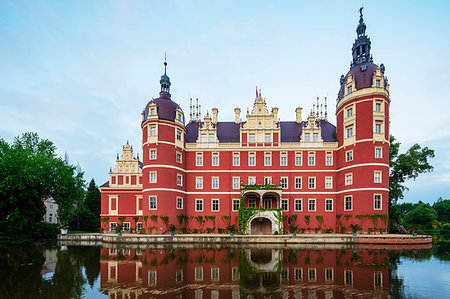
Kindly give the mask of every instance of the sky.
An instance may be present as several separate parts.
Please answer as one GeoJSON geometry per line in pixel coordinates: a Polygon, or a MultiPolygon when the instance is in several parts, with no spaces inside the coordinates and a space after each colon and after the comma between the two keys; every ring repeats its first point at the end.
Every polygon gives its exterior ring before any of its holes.
{"type": "MultiPolygon", "coordinates": [[[[317,97],[328,97],[329,121],[335,124],[334,108],[341,74],[348,73],[351,57],[351,48],[355,39],[361,1],[43,1],[0,1],[0,137],[9,142],[24,132],[38,132],[41,137],[54,142],[61,157],[67,152],[71,163],[80,165],[88,181],[93,177],[99,186],[108,179],[109,168],[114,167],[116,155],[128,140],[137,153],[141,151],[141,112],[149,100],[158,97],[165,53],[167,53],[167,72],[171,80],[171,95],[188,116],[190,98],[199,99],[203,113],[214,107],[219,108],[219,121],[234,120],[234,107],[241,107],[243,118],[247,107],[252,107],[257,85],[269,107],[278,107],[281,120],[295,120],[295,108],[300,106],[309,112],[317,97]]],[[[372,42],[371,52],[376,64],[384,63],[390,84],[391,108],[391,133],[402,143],[401,152],[416,143],[434,149],[436,157],[430,161],[435,170],[407,184],[409,192],[405,193],[405,201],[416,202],[420,200],[432,203],[440,197],[450,198],[450,98],[450,1],[369,1],[365,0],[363,12],[368,34],[372,42]]]]}

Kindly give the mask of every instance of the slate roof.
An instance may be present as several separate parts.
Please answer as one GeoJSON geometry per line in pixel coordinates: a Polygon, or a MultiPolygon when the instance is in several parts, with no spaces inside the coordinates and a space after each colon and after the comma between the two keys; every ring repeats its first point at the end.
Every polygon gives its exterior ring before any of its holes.
{"type": "MultiPolygon", "coordinates": [[[[219,142],[240,142],[240,133],[239,124],[232,122],[217,122],[217,131],[219,142]]],[[[299,142],[302,131],[302,128],[306,122],[298,123],[294,121],[280,121],[281,137],[281,142],[299,142]]],[[[323,142],[336,142],[336,127],[332,124],[326,121],[320,121],[323,142]]],[[[198,136],[198,127],[203,123],[195,122],[190,122],[186,127],[187,131],[186,140],[187,143],[196,143],[198,136]]]]}
{"type": "Polygon", "coordinates": [[[339,92],[339,99],[342,99],[344,95],[345,81],[346,83],[347,78],[350,73],[354,76],[355,81],[357,90],[370,87],[372,86],[372,79],[375,69],[376,71],[377,65],[371,62],[366,62],[368,63],[364,63],[367,65],[367,69],[365,71],[361,71],[361,67],[360,69],[361,64],[359,64],[350,69],[350,70],[345,77],[343,82],[341,85],[339,92]]]}
{"type": "MultiPolygon", "coordinates": [[[[159,119],[169,120],[170,121],[174,121],[176,116],[176,109],[180,108],[181,109],[178,104],[171,100],[171,98],[169,94],[162,92],[161,92],[159,98],[153,99],[147,104],[144,110],[144,120],[146,120],[149,114],[149,110],[148,106],[151,104],[155,103],[157,106],[157,113],[159,117],[159,119]]],[[[183,123],[184,121],[184,116],[183,118],[183,123]]]]}

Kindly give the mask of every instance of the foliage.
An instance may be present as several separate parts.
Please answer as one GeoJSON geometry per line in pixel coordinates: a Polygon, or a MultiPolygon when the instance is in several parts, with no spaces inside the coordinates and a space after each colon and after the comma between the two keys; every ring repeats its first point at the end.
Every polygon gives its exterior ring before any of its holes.
{"type": "Polygon", "coordinates": [[[150,219],[156,224],[158,219],[158,216],[156,215],[150,215],[150,219]]]}
{"type": "Polygon", "coordinates": [[[308,215],[304,215],[304,219],[307,226],[309,227],[310,223],[310,216],[308,215]]]}
{"type": "Polygon", "coordinates": [[[45,211],[42,199],[51,195],[58,205],[58,215],[62,224],[67,225],[74,216],[76,204],[83,201],[84,195],[84,186],[83,173],[77,173],[75,167],[66,165],[62,159],[56,156],[56,148],[51,141],[40,139],[37,133],[25,133],[15,139],[11,144],[0,138],[0,231],[4,232],[11,237],[21,237],[32,232],[43,218],[45,211]]]}
{"type": "Polygon", "coordinates": [[[437,213],[437,220],[441,222],[450,223],[450,201],[449,199],[445,199],[437,202],[433,204],[433,208],[437,213]]]}
{"type": "Polygon", "coordinates": [[[350,224],[349,227],[352,231],[354,233],[355,233],[362,229],[362,226],[359,224],[350,224]]]}
{"type": "Polygon", "coordinates": [[[448,239],[450,238],[450,223],[446,223],[442,225],[440,232],[440,234],[444,237],[448,239]]]}
{"type": "Polygon", "coordinates": [[[96,219],[99,219],[100,215],[101,201],[101,194],[99,189],[97,185],[96,184],[94,179],[92,179],[89,184],[86,194],[84,204],[85,202],[85,207],[90,211],[91,211],[96,219]]]}
{"type": "Polygon", "coordinates": [[[403,203],[395,205],[403,217],[405,214],[413,209],[415,205],[411,203],[407,202],[409,203],[403,203]]]}
{"type": "Polygon", "coordinates": [[[408,149],[405,153],[399,154],[400,143],[391,135],[390,138],[390,146],[389,150],[390,166],[389,191],[389,206],[395,205],[399,199],[404,197],[403,192],[409,189],[404,185],[406,181],[411,179],[415,180],[421,173],[431,172],[433,170],[433,166],[428,161],[429,158],[433,158],[435,155],[433,150],[427,147],[421,148],[420,144],[415,144],[408,149]]]}
{"type": "Polygon", "coordinates": [[[422,204],[417,204],[414,209],[410,211],[404,216],[403,220],[403,224],[408,226],[413,225],[418,225],[422,227],[423,228],[430,228],[433,221],[437,219],[437,214],[435,210],[428,204],[420,203],[422,204]]]}

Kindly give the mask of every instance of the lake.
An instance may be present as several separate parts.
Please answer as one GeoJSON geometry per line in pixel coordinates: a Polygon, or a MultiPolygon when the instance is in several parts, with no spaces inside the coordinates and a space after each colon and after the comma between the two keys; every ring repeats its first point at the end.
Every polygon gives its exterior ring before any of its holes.
{"type": "Polygon", "coordinates": [[[335,245],[299,246],[287,248],[275,245],[235,246],[223,244],[211,245],[150,245],[146,247],[109,245],[105,247],[83,246],[50,246],[26,245],[2,247],[0,274],[0,298],[202,298],[389,298],[448,298],[450,291],[450,243],[443,242],[430,248],[419,246],[412,250],[398,245],[387,250],[377,246],[357,247],[335,245]]]}

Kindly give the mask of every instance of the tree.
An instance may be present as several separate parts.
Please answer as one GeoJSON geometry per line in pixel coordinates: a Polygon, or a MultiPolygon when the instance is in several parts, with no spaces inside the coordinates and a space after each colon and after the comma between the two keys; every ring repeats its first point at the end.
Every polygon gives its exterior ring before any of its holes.
{"type": "Polygon", "coordinates": [[[391,135],[390,138],[390,146],[389,150],[390,158],[389,196],[389,207],[396,205],[398,199],[403,199],[403,192],[409,189],[403,184],[408,180],[412,179],[414,180],[422,173],[430,172],[433,170],[433,166],[428,162],[428,158],[433,158],[435,155],[433,150],[427,147],[421,148],[420,144],[415,144],[408,149],[405,153],[399,154],[400,143],[391,135]]]}
{"type": "Polygon", "coordinates": [[[433,209],[435,209],[437,213],[437,220],[441,222],[450,223],[450,201],[449,199],[445,199],[437,202],[433,205],[433,209]]]}
{"type": "Polygon", "coordinates": [[[407,212],[408,212],[412,210],[415,206],[414,204],[410,203],[404,203],[400,204],[397,204],[397,208],[403,217],[407,212]]]}
{"type": "Polygon", "coordinates": [[[418,225],[424,228],[429,228],[431,227],[431,223],[437,219],[437,214],[435,210],[428,204],[427,204],[421,203],[423,204],[417,204],[414,209],[410,211],[404,216],[403,220],[403,224],[407,225],[408,226],[413,224],[418,225]]]}
{"type": "Polygon", "coordinates": [[[11,236],[19,237],[32,234],[43,219],[45,210],[42,199],[47,196],[52,195],[59,207],[58,212],[61,222],[68,222],[74,213],[73,203],[84,198],[84,182],[82,173],[76,173],[74,167],[66,165],[62,159],[57,157],[55,153],[56,148],[51,141],[40,139],[37,133],[25,133],[18,137],[10,144],[0,138],[0,230],[11,236]]]}
{"type": "Polygon", "coordinates": [[[92,212],[95,217],[99,220],[100,216],[101,199],[101,195],[100,191],[97,186],[94,179],[92,179],[89,184],[86,195],[85,200],[85,204],[86,208],[92,212]]]}

